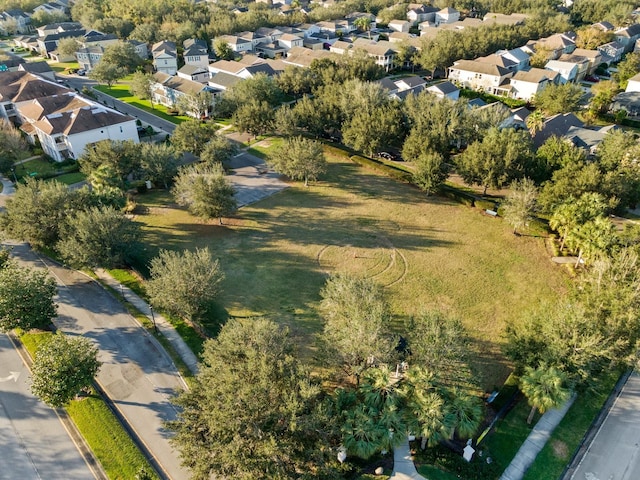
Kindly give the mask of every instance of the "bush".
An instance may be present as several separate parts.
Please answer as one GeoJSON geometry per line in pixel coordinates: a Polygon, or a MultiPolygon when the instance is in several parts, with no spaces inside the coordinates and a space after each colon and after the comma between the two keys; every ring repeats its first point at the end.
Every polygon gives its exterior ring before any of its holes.
{"type": "Polygon", "coordinates": [[[473,207],[475,203],[475,197],[471,194],[466,192],[447,185],[441,186],[441,191],[442,195],[448,198],[468,206],[473,207]]]}
{"type": "Polygon", "coordinates": [[[372,168],[386,174],[390,177],[406,183],[411,183],[412,179],[412,175],[408,172],[384,164],[372,159],[358,155],[354,155],[349,158],[354,162],[363,166],[372,168]]]}
{"type": "Polygon", "coordinates": [[[474,203],[475,203],[475,207],[479,208],[483,210],[491,210],[496,211],[496,209],[497,205],[495,201],[489,200],[480,199],[476,199],[474,203]]]}

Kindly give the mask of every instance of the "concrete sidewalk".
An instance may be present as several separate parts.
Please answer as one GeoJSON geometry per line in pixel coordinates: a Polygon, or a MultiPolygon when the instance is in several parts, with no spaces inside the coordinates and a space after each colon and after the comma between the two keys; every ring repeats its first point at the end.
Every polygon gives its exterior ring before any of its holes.
{"type": "Polygon", "coordinates": [[[0,194],[1,195],[9,196],[14,194],[15,192],[15,188],[13,182],[12,182],[6,178],[0,176],[0,182],[2,183],[3,187],[2,191],[0,194]]]}
{"type": "Polygon", "coordinates": [[[394,449],[394,468],[392,474],[389,478],[389,480],[427,480],[422,476],[416,470],[410,450],[408,439],[405,439],[404,443],[394,449]]]}
{"type": "Polygon", "coordinates": [[[151,310],[148,303],[127,287],[123,285],[102,269],[96,269],[95,272],[100,281],[112,288],[123,295],[125,300],[131,304],[143,314],[147,316],[150,321],[154,321],[158,330],[170,343],[174,349],[193,374],[198,374],[198,359],[170,323],[161,315],[155,312],[151,315],[151,310]]]}
{"type": "Polygon", "coordinates": [[[518,451],[516,455],[510,464],[505,470],[499,480],[521,480],[528,469],[534,461],[539,453],[545,445],[553,432],[575,400],[574,394],[561,408],[550,410],[542,416],[518,451]]]}

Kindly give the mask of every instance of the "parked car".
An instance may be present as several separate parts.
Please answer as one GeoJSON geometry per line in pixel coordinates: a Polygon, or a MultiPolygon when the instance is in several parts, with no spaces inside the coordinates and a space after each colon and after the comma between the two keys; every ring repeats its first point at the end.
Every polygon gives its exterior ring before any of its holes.
{"type": "Polygon", "coordinates": [[[81,76],[85,76],[86,72],[86,70],[84,69],[78,69],[76,73],[77,73],[77,75],[81,76]]]}
{"type": "Polygon", "coordinates": [[[589,82],[593,82],[594,83],[599,82],[599,77],[594,75],[587,75],[586,77],[585,75],[585,80],[589,82]]]}
{"type": "Polygon", "coordinates": [[[388,152],[379,152],[377,155],[378,157],[383,158],[389,160],[397,160],[398,156],[396,154],[388,152]]]}

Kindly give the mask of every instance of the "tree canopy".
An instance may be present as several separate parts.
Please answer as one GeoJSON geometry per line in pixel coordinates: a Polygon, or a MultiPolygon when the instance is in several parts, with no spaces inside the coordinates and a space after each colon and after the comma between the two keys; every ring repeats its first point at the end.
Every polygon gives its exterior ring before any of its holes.
{"type": "Polygon", "coordinates": [[[327,167],[322,145],[318,142],[300,137],[286,138],[283,144],[278,150],[268,157],[267,162],[274,170],[291,178],[297,180],[304,180],[306,187],[309,180],[315,181],[319,175],[325,172],[327,167]]]}
{"type": "Polygon", "coordinates": [[[69,337],[61,333],[56,333],[36,351],[32,369],[32,392],[51,407],[61,407],[67,404],[79,393],[84,389],[91,386],[94,378],[101,365],[97,358],[98,350],[89,339],[81,337],[69,337]]]}
{"type": "Polygon", "coordinates": [[[266,476],[270,478],[289,479],[340,478],[340,467],[333,449],[339,445],[340,439],[336,428],[332,428],[324,406],[323,396],[320,389],[295,357],[294,347],[287,330],[266,319],[233,319],[223,326],[217,338],[209,340],[205,343],[201,370],[190,390],[182,393],[175,402],[181,407],[177,421],[171,423],[171,428],[177,433],[173,441],[180,451],[183,463],[190,468],[194,479],[208,479],[214,476],[247,480],[266,476]]]}

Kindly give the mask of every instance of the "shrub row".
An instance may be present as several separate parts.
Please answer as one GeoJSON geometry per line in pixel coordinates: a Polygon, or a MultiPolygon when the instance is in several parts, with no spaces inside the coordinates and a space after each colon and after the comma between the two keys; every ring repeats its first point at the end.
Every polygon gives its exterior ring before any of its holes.
{"type": "Polygon", "coordinates": [[[354,155],[349,158],[354,162],[366,167],[369,167],[384,173],[394,179],[407,183],[412,183],[412,176],[410,173],[398,168],[378,162],[376,160],[358,155],[354,155]]]}

